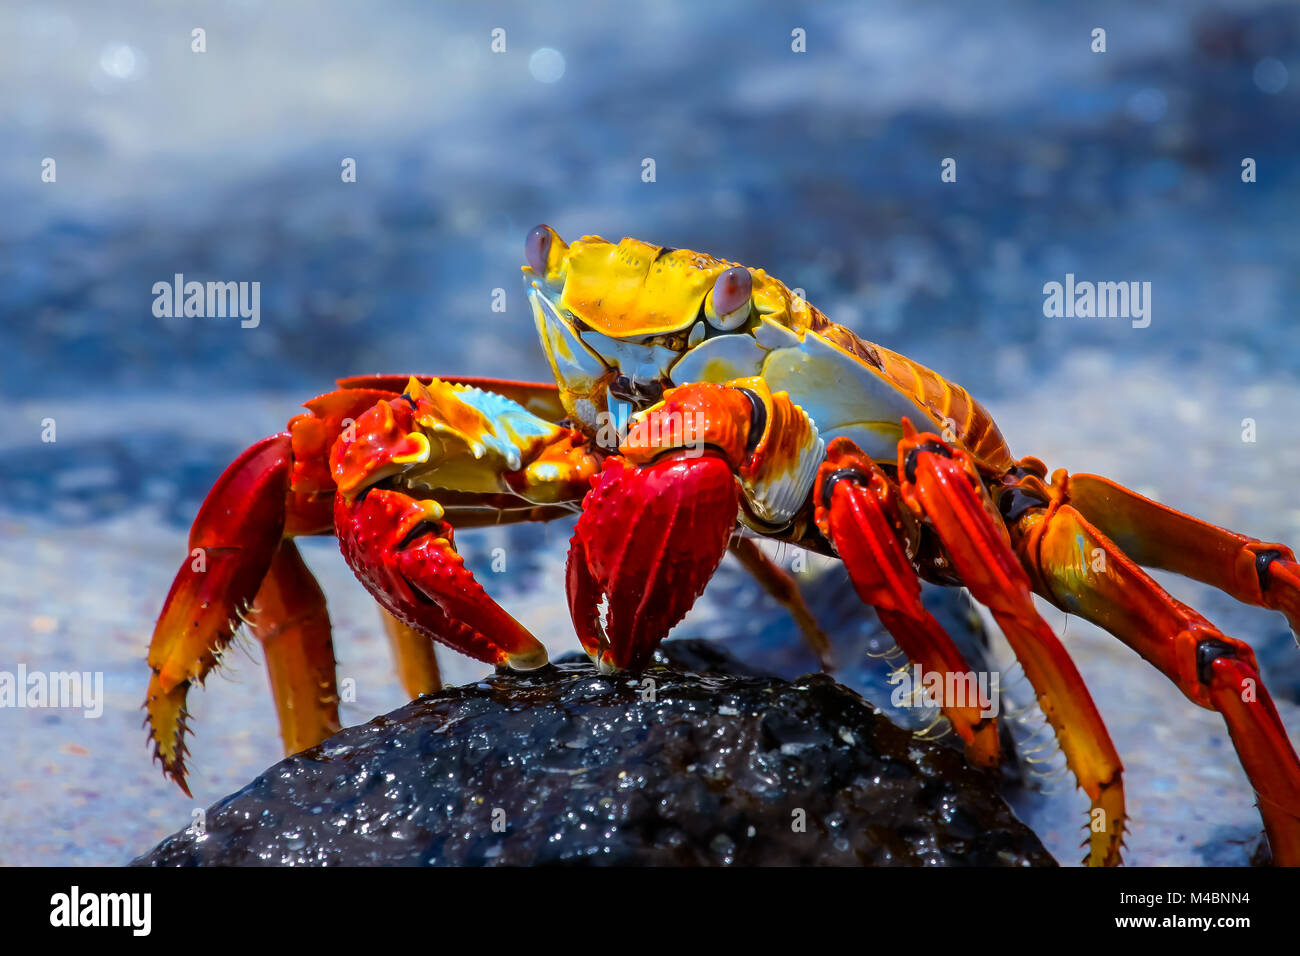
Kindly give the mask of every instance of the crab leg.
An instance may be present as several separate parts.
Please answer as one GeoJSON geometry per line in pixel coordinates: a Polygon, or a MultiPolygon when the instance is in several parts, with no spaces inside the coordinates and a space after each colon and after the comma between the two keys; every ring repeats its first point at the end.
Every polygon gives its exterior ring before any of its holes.
{"type": "Polygon", "coordinates": [[[753,538],[742,537],[729,544],[729,550],[770,596],[783,606],[793,617],[809,647],[816,657],[823,671],[829,672],[834,669],[829,638],[819,624],[804,600],[797,583],[787,572],[765,554],[753,538]]]}
{"type": "MultiPolygon", "coordinates": [[[[814,486],[816,524],[843,560],[859,597],[873,608],[909,659],[928,673],[960,675],[974,673],[955,644],[921,602],[921,584],[898,536],[897,491],[884,472],[847,438],[838,438],[831,444],[814,486]]],[[[982,699],[972,702],[944,701],[942,709],[965,744],[970,761],[979,766],[996,766],[1000,757],[996,719],[990,716],[989,702],[982,699]]]]}
{"type": "Polygon", "coordinates": [[[331,627],[323,593],[290,538],[281,542],[246,617],[251,631],[263,646],[285,752],[289,755],[311,747],[340,730],[331,627]]]}
{"type": "Polygon", "coordinates": [[[394,616],[384,609],[382,615],[397,666],[399,678],[404,689],[413,699],[421,695],[434,693],[441,689],[442,681],[433,643],[423,634],[394,616]]]}
{"type": "Polygon", "coordinates": [[[1195,704],[1221,712],[1245,770],[1258,796],[1259,807],[1277,863],[1300,866],[1300,762],[1261,677],[1250,646],[1226,636],[1195,611],[1170,596],[1125,553],[1072,506],[1055,504],[1026,513],[1014,527],[1021,558],[1037,579],[1035,589],[1065,611],[1079,614],[1114,634],[1165,674],[1195,704]]]}
{"type": "Polygon", "coordinates": [[[272,562],[284,528],[292,457],[289,433],[281,433],[253,445],[229,466],[214,486],[195,519],[189,538],[190,552],[177,573],[156,625],[147,658],[152,674],[146,698],[146,722],[163,770],[186,792],[183,737],[186,729],[185,696],[192,681],[202,682],[234,634],[241,616],[255,597],[272,562]]]}
{"type": "Polygon", "coordinates": [[[902,500],[918,515],[927,519],[941,540],[957,574],[975,598],[990,608],[1036,692],[1038,702],[1054,731],[1076,779],[1092,801],[1088,862],[1092,865],[1118,865],[1125,820],[1121,763],[1094,703],[1068,653],[1034,607],[1029,580],[1012,549],[1006,531],[968,456],[932,434],[917,434],[909,421],[904,420],[904,438],[898,445],[902,500]]]}
{"type": "Polygon", "coordinates": [[[1284,545],[1267,543],[1211,525],[1146,498],[1103,477],[1087,474],[1070,476],[1057,471],[1053,487],[1139,565],[1169,570],[1213,586],[1246,603],[1282,611],[1296,635],[1300,636],[1300,566],[1291,550],[1284,545]]]}

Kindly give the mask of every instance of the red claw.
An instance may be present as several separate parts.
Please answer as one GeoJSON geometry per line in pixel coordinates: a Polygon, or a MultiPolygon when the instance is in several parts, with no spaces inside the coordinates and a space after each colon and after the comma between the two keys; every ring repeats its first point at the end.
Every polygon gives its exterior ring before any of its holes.
{"type": "Polygon", "coordinates": [[[340,547],[347,563],[370,593],[396,620],[472,658],[499,666],[507,665],[516,670],[531,670],[547,663],[546,650],[529,632],[486,594],[455,550],[450,526],[441,520],[442,509],[434,502],[416,499],[393,489],[374,488],[350,502],[342,493],[335,498],[335,525],[340,547]]]}
{"type": "Polygon", "coordinates": [[[575,627],[585,649],[603,670],[640,670],[671,628],[685,616],[719,565],[736,522],[739,505],[739,489],[728,462],[710,452],[698,457],[682,450],[639,468],[617,457],[606,460],[603,472],[594,477],[571,543],[567,571],[568,598],[575,627]],[[602,602],[606,604],[603,626],[599,616],[602,602]]]}

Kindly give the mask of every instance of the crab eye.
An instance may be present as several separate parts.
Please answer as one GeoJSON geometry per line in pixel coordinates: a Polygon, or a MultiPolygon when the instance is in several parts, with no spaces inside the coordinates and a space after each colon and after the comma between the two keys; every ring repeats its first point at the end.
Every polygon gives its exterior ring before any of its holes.
{"type": "Polygon", "coordinates": [[[539,225],[530,231],[525,241],[525,258],[530,268],[541,277],[545,277],[547,264],[552,240],[552,232],[547,225],[539,225]]]}
{"type": "Polygon", "coordinates": [[[728,331],[739,327],[749,316],[752,287],[752,279],[748,270],[742,266],[736,266],[720,274],[716,280],[711,295],[711,301],[706,310],[706,316],[710,324],[721,330],[728,331]]]}

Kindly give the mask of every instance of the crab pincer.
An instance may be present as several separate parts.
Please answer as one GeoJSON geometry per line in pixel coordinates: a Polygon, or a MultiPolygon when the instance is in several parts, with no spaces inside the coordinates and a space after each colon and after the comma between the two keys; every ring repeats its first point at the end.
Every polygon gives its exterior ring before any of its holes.
{"type": "Polygon", "coordinates": [[[736,524],[740,494],[730,463],[712,449],[671,447],[641,465],[619,456],[608,458],[601,473],[594,476],[570,545],[567,569],[568,598],[574,625],[583,647],[602,671],[638,670],[644,667],[663,638],[687,613],[719,565],[736,524]]]}
{"type": "Polygon", "coordinates": [[[335,532],[345,559],[368,591],[397,621],[474,659],[519,670],[535,669],[548,662],[545,650],[532,634],[488,596],[455,549],[452,526],[444,519],[445,509],[436,501],[399,486],[381,486],[380,481],[429,456],[430,440],[420,428],[411,402],[404,398],[380,403],[357,420],[355,433],[340,440],[331,451],[331,466],[338,486],[334,511],[335,532]]]}

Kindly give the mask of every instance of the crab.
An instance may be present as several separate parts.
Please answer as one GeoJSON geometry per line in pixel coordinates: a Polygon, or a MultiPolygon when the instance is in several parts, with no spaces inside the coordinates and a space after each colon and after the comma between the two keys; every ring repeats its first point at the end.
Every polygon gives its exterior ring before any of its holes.
{"type": "MultiPolygon", "coordinates": [[[[601,672],[639,672],[696,600],[729,550],[794,616],[811,646],[828,665],[828,642],[790,576],[757,543],[768,538],[843,560],[854,589],[916,666],[940,675],[971,675],[972,667],[921,601],[922,581],[963,587],[990,611],[1022,666],[1073,775],[1090,800],[1085,863],[1118,864],[1126,825],[1121,761],[1079,672],[1034,603],[1033,594],[1106,629],[1157,668],[1195,704],[1220,713],[1251,783],[1276,862],[1300,865],[1300,764],[1247,643],[1227,636],[1160,587],[1141,567],[1162,568],[1218,587],[1240,601],[1280,611],[1300,631],[1300,568],[1291,549],[1208,525],[1095,475],[1052,472],[1036,457],[1015,458],[989,413],[961,387],[909,358],[859,338],[763,271],[688,250],[588,236],[570,243],[541,225],[525,239],[524,287],[555,384],[455,377],[373,376],[343,379],[276,434],[251,446],[220,476],[194,520],[187,554],[159,616],[148,653],[147,729],[164,772],[186,792],[187,689],[210,674],[243,621],[264,650],[286,753],[312,747],[340,728],[330,627],[324,597],[293,542],[300,535],[335,534],[348,564],[382,609],[404,687],[413,697],[441,687],[433,641],[496,667],[527,671],[547,664],[545,647],[485,592],[457,553],[454,529],[578,516],[567,559],[565,589],[577,639],[601,672]]],[[[997,721],[978,691],[940,704],[973,765],[994,768],[1002,759],[997,721]]]]}

